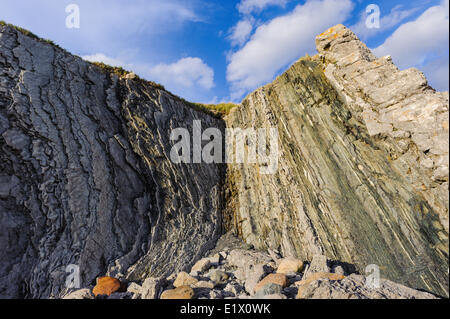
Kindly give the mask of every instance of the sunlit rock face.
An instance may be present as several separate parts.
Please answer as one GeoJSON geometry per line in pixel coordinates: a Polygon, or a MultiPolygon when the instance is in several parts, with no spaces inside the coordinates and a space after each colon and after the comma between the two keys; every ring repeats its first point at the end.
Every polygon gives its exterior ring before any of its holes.
{"type": "Polygon", "coordinates": [[[423,75],[415,69],[399,71],[388,57],[377,59],[353,33],[341,24],[316,37],[318,55],[301,59],[273,82],[255,91],[245,98],[240,108],[233,110],[226,120],[228,127],[277,127],[279,136],[279,162],[276,174],[260,174],[258,165],[230,165],[228,181],[234,195],[230,205],[230,225],[236,228],[245,241],[261,249],[271,248],[280,249],[284,255],[292,255],[307,259],[315,254],[323,253],[339,260],[356,264],[362,274],[368,264],[379,265],[383,276],[406,285],[448,296],[448,93],[439,93],[429,87],[423,75]]]}
{"type": "MultiPolygon", "coordinates": [[[[417,70],[399,71],[388,57],[376,58],[351,31],[339,25],[316,37],[318,55],[300,59],[273,82],[248,95],[224,120],[196,110],[192,105],[164,90],[133,75],[117,76],[41,40],[26,36],[12,27],[0,25],[0,297],[39,298],[60,297],[66,294],[67,271],[80,270],[81,287],[93,286],[97,277],[108,276],[134,282],[188,270],[213,247],[225,228],[236,232],[248,243],[259,249],[277,249],[283,257],[292,256],[307,261],[320,254],[355,266],[362,276],[367,265],[377,264],[383,278],[448,297],[448,93],[435,92],[417,70]],[[204,128],[216,128],[226,137],[226,129],[276,129],[277,140],[267,137],[269,153],[278,152],[270,163],[175,163],[171,157],[174,143],[171,134],[175,128],[183,128],[193,134],[195,122],[204,128]]],[[[244,140],[243,149],[248,151],[254,144],[244,140]]],[[[196,156],[194,147],[189,150],[189,158],[196,156]]],[[[237,153],[231,148],[231,159],[237,153]]]]}
{"type": "Polygon", "coordinates": [[[167,92],[140,81],[110,75],[93,65],[47,43],[26,36],[10,27],[0,25],[0,297],[59,297],[65,288],[66,267],[72,264],[78,266],[81,277],[81,287],[93,283],[96,277],[105,273],[130,278],[144,278],[149,275],[169,274],[173,271],[179,271],[190,265],[212,246],[221,232],[223,166],[216,164],[174,164],[170,158],[171,143],[170,134],[173,128],[181,127],[192,131],[193,120],[201,120],[203,125],[223,129],[222,121],[193,109],[167,92]]]}

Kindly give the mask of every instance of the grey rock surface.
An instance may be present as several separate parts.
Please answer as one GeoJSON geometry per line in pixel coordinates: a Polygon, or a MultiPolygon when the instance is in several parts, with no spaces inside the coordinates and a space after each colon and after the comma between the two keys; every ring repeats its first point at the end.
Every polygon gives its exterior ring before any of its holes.
{"type": "MultiPolygon", "coordinates": [[[[230,274],[212,289],[206,284],[194,289],[197,298],[249,298],[256,283],[265,275],[275,271],[280,257],[292,256],[306,261],[306,274],[289,274],[289,286],[272,297],[292,297],[296,288],[294,281],[325,270],[345,275],[363,272],[368,264],[380,266],[382,277],[415,288],[447,296],[449,287],[448,196],[448,93],[435,92],[417,69],[399,71],[388,57],[376,58],[351,31],[339,25],[317,36],[318,55],[301,59],[273,82],[253,92],[223,120],[194,109],[192,105],[152,83],[141,80],[134,74],[119,76],[110,70],[98,67],[44,41],[27,36],[12,27],[0,24],[0,298],[59,298],[66,295],[67,265],[79,266],[82,287],[92,286],[98,276],[108,275],[139,286],[126,293],[114,294],[113,298],[158,298],[181,271],[189,271],[200,258],[209,257],[211,268],[230,274]],[[230,128],[278,128],[278,167],[274,174],[262,175],[257,164],[175,164],[170,159],[172,129],[182,127],[192,133],[194,120],[200,120],[203,127],[230,128]],[[224,225],[245,240],[245,245],[229,233],[219,239],[224,225]]],[[[306,298],[426,298],[432,296],[385,280],[380,290],[366,291],[361,278],[356,274],[341,280],[315,280],[302,288],[306,298]]],[[[201,272],[195,271],[196,281],[209,282],[201,272]]],[[[72,296],[84,296],[85,290],[72,296]]]]}
{"type": "Polygon", "coordinates": [[[193,120],[201,120],[203,125],[223,129],[224,125],[221,120],[195,110],[178,98],[161,89],[141,80],[119,77],[47,43],[24,35],[11,27],[0,25],[0,277],[0,298],[34,298],[57,297],[64,295],[67,265],[79,265],[82,286],[93,284],[97,276],[106,274],[131,280],[142,280],[149,276],[164,275],[190,267],[204,252],[212,248],[221,231],[222,192],[225,168],[215,164],[174,164],[169,157],[171,147],[170,134],[173,128],[182,127],[192,131],[193,120]]]}
{"type": "Polygon", "coordinates": [[[168,284],[166,278],[162,277],[157,277],[155,278],[151,277],[145,279],[142,285],[141,292],[140,290],[141,299],[158,299],[159,296],[163,290],[166,285],[168,284]]]}
{"type": "Polygon", "coordinates": [[[284,256],[295,256],[304,260],[311,260],[314,255],[326,255],[332,259],[356,265],[358,272],[363,273],[366,266],[376,263],[382,270],[382,275],[393,281],[447,296],[449,291],[448,188],[448,93],[438,93],[428,86],[422,74],[416,70],[399,71],[389,59],[376,59],[367,47],[349,30],[342,26],[337,26],[317,37],[318,55],[301,59],[271,83],[248,95],[243,101],[241,107],[233,109],[226,118],[228,128],[278,128],[278,168],[274,174],[261,174],[258,164],[230,164],[228,174],[229,193],[234,194],[228,203],[226,220],[246,242],[261,250],[276,249],[284,256]]]}
{"type": "MultiPolygon", "coordinates": [[[[194,299],[308,299],[323,299],[327,298],[348,299],[430,299],[437,298],[431,294],[409,288],[381,278],[377,281],[370,280],[362,275],[351,273],[346,277],[342,276],[328,276],[337,274],[323,273],[324,268],[313,266],[309,272],[318,276],[307,275],[303,269],[301,273],[296,273],[289,276],[287,287],[283,288],[279,285],[271,283],[264,286],[254,294],[253,287],[248,291],[248,280],[252,281],[252,277],[242,281],[233,276],[225,276],[221,278],[221,284],[216,285],[207,278],[197,277],[199,281],[191,285],[194,293],[194,299]]],[[[141,286],[132,281],[128,286],[127,293],[114,293],[107,299],[158,299],[163,291],[173,289],[172,281],[174,277],[178,277],[180,273],[174,274],[166,278],[147,278],[141,286]]],[[[87,289],[82,289],[72,292],[63,298],[69,299],[92,298],[91,288],[87,289]]],[[[304,261],[310,264],[323,265],[323,260],[327,265],[346,265],[342,262],[331,260],[325,256],[315,256],[315,261],[304,261]]],[[[257,264],[266,253],[248,249],[247,259],[249,263],[257,264]]],[[[225,257],[221,264],[213,265],[212,271],[224,274],[226,269],[233,267],[225,257]]],[[[350,266],[345,266],[346,271],[352,271],[350,266]]],[[[270,273],[276,273],[274,268],[270,273]]],[[[267,254],[264,258],[271,258],[267,254]]],[[[226,238],[231,238],[227,234],[226,238]]]]}

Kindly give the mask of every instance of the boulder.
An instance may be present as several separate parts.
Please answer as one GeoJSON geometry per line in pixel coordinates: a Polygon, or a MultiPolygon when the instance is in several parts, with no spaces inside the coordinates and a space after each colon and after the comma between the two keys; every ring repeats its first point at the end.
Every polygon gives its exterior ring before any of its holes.
{"type": "Polygon", "coordinates": [[[187,286],[181,286],[174,289],[167,290],[162,293],[160,299],[191,299],[194,295],[194,291],[191,287],[187,286]]]}
{"type": "Polygon", "coordinates": [[[303,261],[293,257],[286,257],[281,260],[277,269],[277,273],[283,273],[285,274],[293,272],[294,273],[301,272],[303,268],[303,261]]]}
{"type": "Polygon", "coordinates": [[[278,285],[282,288],[285,288],[287,285],[287,279],[286,275],[276,273],[278,274],[270,274],[265,277],[259,282],[257,284],[254,288],[254,292],[256,293],[265,286],[269,284],[274,284],[278,285]]]}
{"type": "Polygon", "coordinates": [[[215,283],[217,285],[225,284],[229,278],[229,276],[226,272],[219,270],[213,270],[215,271],[211,272],[209,277],[211,281],[215,283]]]}
{"type": "Polygon", "coordinates": [[[195,263],[191,270],[191,272],[199,272],[199,273],[203,272],[207,270],[211,267],[211,263],[209,258],[203,258],[195,263]]]}
{"type": "Polygon", "coordinates": [[[62,299],[94,299],[94,296],[90,289],[86,288],[82,289],[76,290],[64,296],[62,299]]]}
{"type": "Polygon", "coordinates": [[[121,287],[121,283],[118,279],[111,277],[106,276],[104,277],[100,277],[97,279],[97,283],[92,292],[96,297],[99,296],[104,295],[109,296],[113,293],[119,291],[121,287]]]}
{"type": "Polygon", "coordinates": [[[167,283],[166,279],[163,277],[158,277],[156,278],[146,278],[143,283],[142,285],[141,294],[141,298],[144,299],[157,299],[161,290],[162,290],[167,283]]]}
{"type": "Polygon", "coordinates": [[[254,297],[256,299],[261,299],[265,296],[272,295],[281,294],[281,293],[283,289],[281,285],[273,283],[267,283],[259,289],[258,290],[255,294],[254,297]]]}

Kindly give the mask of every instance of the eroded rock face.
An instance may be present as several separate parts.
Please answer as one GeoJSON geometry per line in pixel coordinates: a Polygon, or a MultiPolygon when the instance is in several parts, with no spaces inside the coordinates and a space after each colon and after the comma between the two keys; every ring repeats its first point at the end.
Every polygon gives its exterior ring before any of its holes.
{"type": "Polygon", "coordinates": [[[306,261],[316,254],[324,254],[341,261],[356,264],[361,274],[369,264],[377,264],[382,270],[382,276],[409,286],[448,295],[448,128],[448,94],[436,92],[427,86],[425,78],[416,70],[399,71],[388,58],[376,59],[363,43],[349,30],[342,26],[338,26],[317,37],[319,56],[301,59],[272,83],[253,92],[226,119],[228,127],[255,128],[276,127],[279,134],[279,165],[275,174],[261,174],[257,164],[230,164],[228,177],[233,197],[230,203],[231,211],[236,212],[231,223],[239,232],[246,242],[260,249],[279,249],[284,256],[296,256],[306,261]]]}
{"type": "MultiPolygon", "coordinates": [[[[127,293],[111,294],[112,298],[158,298],[163,290],[171,290],[168,275],[190,270],[198,286],[181,288],[174,297],[203,298],[248,298],[262,278],[276,271],[282,257],[294,257],[311,263],[286,274],[288,287],[282,290],[269,287],[262,295],[293,299],[298,293],[295,282],[319,276],[303,286],[300,298],[397,298],[425,297],[416,291],[385,282],[380,292],[364,291],[362,277],[342,277],[357,272],[364,274],[366,265],[375,264],[381,268],[381,277],[448,297],[448,93],[433,92],[420,72],[413,70],[399,71],[388,58],[377,59],[348,29],[338,25],[317,37],[318,56],[300,60],[272,83],[251,93],[225,120],[229,128],[278,128],[278,167],[274,174],[262,174],[259,165],[233,164],[226,167],[218,164],[175,164],[170,159],[172,129],[182,127],[192,132],[193,120],[200,120],[203,127],[225,128],[223,121],[192,109],[177,97],[130,74],[120,78],[47,43],[26,36],[3,24],[0,28],[0,297],[60,297],[66,294],[67,265],[79,266],[82,287],[92,287],[99,276],[110,276],[134,284],[127,293]],[[223,236],[209,257],[209,266],[191,268],[216,242],[221,232],[222,219],[248,243],[244,247],[229,236],[223,236]],[[258,249],[271,249],[269,255],[251,250],[253,246],[258,249]],[[325,279],[315,273],[333,273],[325,279]]],[[[75,296],[89,297],[84,290],[75,296]]]]}
{"type": "Polygon", "coordinates": [[[220,120],[194,110],[172,95],[136,79],[118,78],[73,55],[44,42],[25,36],[11,27],[0,25],[0,298],[61,296],[65,288],[66,266],[73,264],[79,266],[82,287],[93,283],[96,277],[104,274],[136,280],[151,276],[163,275],[189,267],[208,249],[213,246],[221,231],[221,224],[223,167],[213,164],[178,165],[172,162],[169,157],[171,147],[170,134],[173,128],[182,127],[192,131],[193,120],[201,120],[203,125],[223,129],[224,125],[220,120]]]}

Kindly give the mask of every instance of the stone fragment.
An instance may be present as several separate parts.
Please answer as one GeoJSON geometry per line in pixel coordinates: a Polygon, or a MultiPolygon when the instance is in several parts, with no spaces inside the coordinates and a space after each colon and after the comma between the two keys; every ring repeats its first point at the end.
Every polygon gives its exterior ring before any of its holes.
{"type": "Polygon", "coordinates": [[[224,289],[224,291],[232,293],[235,296],[237,296],[244,291],[244,288],[240,285],[235,282],[229,282],[224,289]]]}
{"type": "Polygon", "coordinates": [[[278,300],[276,299],[287,299],[287,297],[282,294],[271,294],[269,295],[265,295],[258,299],[278,300]]]}
{"type": "Polygon", "coordinates": [[[145,279],[142,285],[141,294],[141,298],[144,299],[157,299],[159,295],[159,294],[167,283],[166,279],[163,277],[159,277],[155,278],[151,277],[145,279]]]}
{"type": "Polygon", "coordinates": [[[106,277],[101,277],[97,279],[97,283],[92,292],[93,292],[94,296],[99,296],[104,295],[109,296],[113,293],[119,291],[121,287],[121,283],[118,279],[111,277],[104,276],[106,277]]]}
{"type": "Polygon", "coordinates": [[[133,297],[133,293],[129,292],[114,292],[116,293],[112,293],[107,299],[132,299],[133,297]]]}
{"type": "MultiPolygon", "coordinates": [[[[221,257],[222,256],[218,253],[211,257],[208,257],[208,258],[210,262],[210,266],[213,267],[217,267],[220,263],[221,257]]],[[[206,268],[205,270],[207,270],[206,268]]]]}
{"type": "Polygon", "coordinates": [[[94,296],[90,289],[86,288],[82,289],[76,290],[64,296],[62,299],[94,299],[94,296]]]}
{"type": "Polygon", "coordinates": [[[132,294],[140,295],[142,292],[142,286],[139,285],[133,282],[132,283],[131,282],[127,288],[127,292],[134,293],[132,294]]]}
{"type": "Polygon", "coordinates": [[[211,267],[211,263],[209,258],[204,258],[202,259],[201,259],[195,263],[191,270],[191,272],[197,272],[201,273],[207,270],[211,267]]]}
{"type": "Polygon", "coordinates": [[[216,284],[217,285],[225,284],[229,278],[229,276],[226,272],[219,270],[215,270],[210,273],[210,280],[216,284]]]}
{"type": "Polygon", "coordinates": [[[214,289],[215,285],[213,282],[209,281],[199,281],[191,285],[192,288],[199,288],[214,289]]]}
{"type": "Polygon", "coordinates": [[[180,272],[177,276],[177,277],[173,284],[174,287],[189,286],[194,284],[198,282],[198,280],[187,273],[185,272],[180,272]]]}
{"type": "Polygon", "coordinates": [[[330,273],[331,271],[330,267],[329,266],[329,261],[327,257],[323,255],[318,254],[313,256],[311,263],[310,263],[308,268],[304,275],[304,279],[308,278],[311,274],[319,272],[320,273],[330,273]]]}
{"type": "Polygon", "coordinates": [[[260,299],[267,295],[281,294],[282,290],[283,290],[281,285],[273,283],[267,283],[265,284],[257,290],[254,296],[255,299],[260,299]]]}
{"type": "Polygon", "coordinates": [[[281,260],[277,269],[277,273],[282,273],[286,274],[292,272],[296,273],[297,272],[301,272],[303,269],[303,261],[293,257],[286,257],[281,260]]]}
{"type": "Polygon", "coordinates": [[[297,282],[295,282],[295,285],[298,286],[307,285],[314,281],[319,280],[341,280],[345,278],[345,276],[341,274],[333,273],[319,272],[315,272],[317,273],[311,273],[307,278],[297,282]]]}
{"type": "Polygon", "coordinates": [[[265,285],[270,284],[274,284],[279,285],[281,288],[285,288],[287,285],[287,279],[286,275],[276,273],[278,274],[270,274],[263,278],[254,288],[254,292],[257,292],[265,286],[265,285]]]}
{"type": "Polygon", "coordinates": [[[239,271],[235,273],[237,278],[245,278],[244,282],[245,282],[244,286],[246,291],[250,293],[252,293],[253,292],[255,287],[262,278],[272,270],[272,268],[265,266],[267,265],[262,264],[258,264],[253,267],[250,267],[242,270],[244,273],[244,275],[239,274],[239,271]]]}
{"type": "Polygon", "coordinates": [[[192,299],[194,295],[194,291],[191,287],[187,286],[181,286],[174,289],[167,290],[162,293],[160,299],[192,299]]]}

